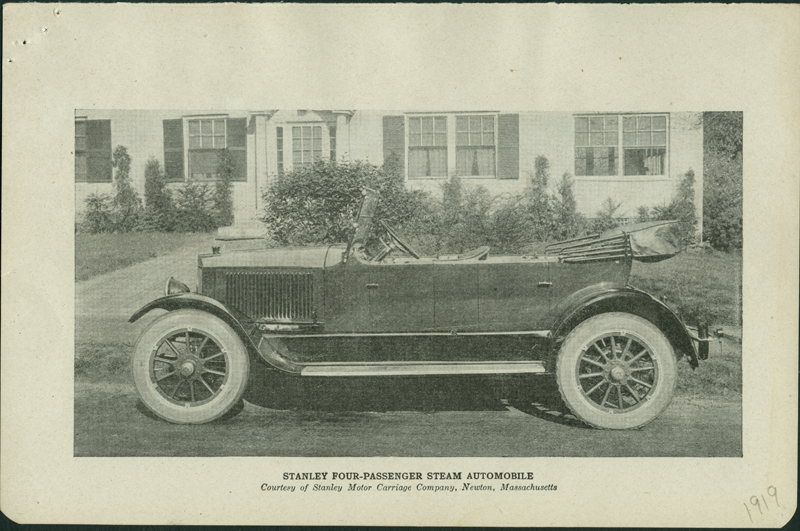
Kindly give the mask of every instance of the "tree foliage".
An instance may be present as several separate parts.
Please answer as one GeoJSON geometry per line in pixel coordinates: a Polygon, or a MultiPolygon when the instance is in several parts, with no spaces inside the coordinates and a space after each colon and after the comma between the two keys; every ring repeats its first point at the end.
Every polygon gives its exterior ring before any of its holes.
{"type": "Polygon", "coordinates": [[[145,208],[140,230],[149,231],[169,232],[174,230],[175,216],[175,208],[171,191],[166,184],[166,177],[159,161],[152,156],[145,165],[145,188],[144,192],[145,208]]]}
{"type": "Polygon", "coordinates": [[[704,175],[703,222],[704,239],[717,249],[729,251],[742,248],[743,214],[743,174],[742,170],[743,144],[743,116],[741,112],[708,112],[703,114],[704,130],[704,175]]]}
{"type": "Polygon", "coordinates": [[[131,158],[125,146],[119,145],[115,149],[112,155],[112,164],[115,169],[114,182],[115,194],[113,200],[113,206],[115,221],[115,229],[120,232],[127,232],[132,230],[138,225],[142,210],[142,203],[140,197],[133,188],[130,180],[131,158]]]}
{"type": "Polygon", "coordinates": [[[233,195],[233,185],[234,163],[230,152],[226,149],[220,151],[217,170],[218,180],[215,184],[213,195],[213,199],[216,218],[216,224],[219,226],[229,226],[233,224],[234,220],[233,195]]]}

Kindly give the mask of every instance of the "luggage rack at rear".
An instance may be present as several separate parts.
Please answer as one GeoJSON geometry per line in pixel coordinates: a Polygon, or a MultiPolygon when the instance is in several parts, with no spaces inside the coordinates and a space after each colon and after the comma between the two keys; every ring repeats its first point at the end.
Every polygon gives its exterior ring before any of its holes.
{"type": "Polygon", "coordinates": [[[603,238],[598,234],[567,240],[549,245],[545,248],[545,253],[549,255],[557,255],[560,262],[571,263],[581,263],[627,259],[632,257],[629,234],[624,233],[603,238]]]}

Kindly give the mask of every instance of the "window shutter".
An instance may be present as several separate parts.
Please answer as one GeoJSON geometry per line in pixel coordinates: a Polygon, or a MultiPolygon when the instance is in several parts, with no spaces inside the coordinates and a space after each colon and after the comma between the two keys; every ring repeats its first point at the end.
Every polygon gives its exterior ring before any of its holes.
{"type": "Polygon", "coordinates": [[[397,155],[399,166],[403,175],[405,174],[405,152],[404,116],[383,116],[383,149],[384,163],[393,155],[397,155]]]}
{"type": "Polygon", "coordinates": [[[233,181],[247,181],[247,159],[246,155],[247,133],[247,122],[246,118],[229,118],[227,121],[227,146],[230,153],[234,168],[233,177],[233,181]]]}
{"type": "Polygon", "coordinates": [[[498,179],[519,179],[519,114],[500,114],[498,121],[498,179]]]}
{"type": "Polygon", "coordinates": [[[173,119],[171,120],[163,120],[164,165],[165,174],[167,182],[182,182],[185,180],[184,169],[184,147],[182,121],[181,119],[173,119]]]}
{"type": "Polygon", "coordinates": [[[86,126],[86,180],[89,182],[112,182],[112,160],[110,120],[91,120],[85,122],[86,126]]]}

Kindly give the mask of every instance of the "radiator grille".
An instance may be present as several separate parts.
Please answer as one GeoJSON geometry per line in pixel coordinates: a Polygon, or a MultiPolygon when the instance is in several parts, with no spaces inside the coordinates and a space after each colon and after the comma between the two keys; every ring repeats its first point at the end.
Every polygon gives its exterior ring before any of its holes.
{"type": "Polygon", "coordinates": [[[271,319],[285,321],[311,321],[313,317],[313,278],[311,273],[243,272],[229,272],[226,277],[226,296],[228,304],[256,319],[271,319]]]}

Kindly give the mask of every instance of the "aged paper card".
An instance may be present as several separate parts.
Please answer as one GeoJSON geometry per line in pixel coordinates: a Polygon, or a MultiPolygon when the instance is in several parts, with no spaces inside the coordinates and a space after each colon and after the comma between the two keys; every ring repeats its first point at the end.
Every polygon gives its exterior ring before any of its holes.
{"type": "MultiPolygon", "coordinates": [[[[798,212],[800,153],[800,10],[797,6],[381,5],[254,5],[6,4],[3,11],[3,71],[2,418],[0,468],[0,509],[20,523],[109,524],[231,524],[780,527],[795,513],[797,440],[798,212]],[[125,354],[143,328],[110,318],[136,309],[140,302],[121,295],[142,277],[152,275],[160,289],[169,273],[155,260],[92,283],[75,280],[75,215],[85,198],[87,168],[78,137],[87,138],[86,121],[111,119],[142,153],[163,156],[162,124],[176,116],[187,120],[187,142],[215,142],[239,126],[214,116],[247,119],[254,132],[279,109],[350,109],[322,115],[335,125],[359,116],[365,130],[381,131],[383,109],[415,112],[409,127],[440,127],[431,114],[465,134],[476,133],[453,113],[503,117],[507,111],[527,113],[532,123],[552,115],[566,116],[567,136],[548,135],[548,145],[571,161],[582,117],[642,115],[635,131],[649,137],[645,147],[613,144],[630,131],[620,122],[600,122],[603,149],[619,145],[648,168],[631,173],[658,175],[668,146],[674,158],[691,148],[661,125],[709,111],[741,111],[744,118],[744,240],[742,277],[741,384],[725,401],[678,399],[673,416],[639,430],[615,432],[588,429],[576,420],[558,421],[536,407],[518,408],[484,384],[405,381],[362,387],[351,383],[261,389],[271,408],[247,403],[236,418],[205,425],[173,425],[159,420],[136,400],[125,354]],[[95,363],[87,363],[76,343],[97,345],[95,363]]],[[[304,113],[285,118],[287,162],[291,126],[301,133],[292,155],[302,164],[304,113]]],[[[346,141],[329,130],[319,137],[329,146],[346,141]]],[[[192,250],[182,263],[193,276],[196,259],[192,250]]],[[[191,376],[197,362],[182,358],[181,369],[191,376]]],[[[482,134],[494,134],[494,122],[478,122],[482,134]]],[[[584,152],[582,164],[609,164],[584,152]]],[[[309,152],[317,134],[309,125],[309,152]]],[[[474,167],[489,163],[474,154],[474,167]]]]}

